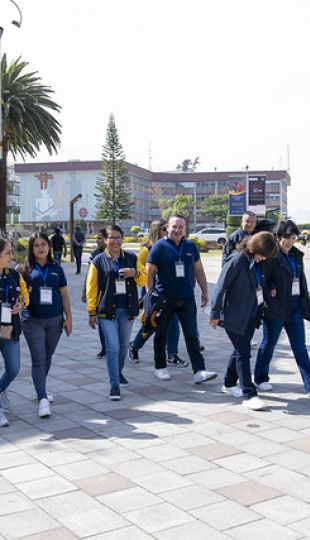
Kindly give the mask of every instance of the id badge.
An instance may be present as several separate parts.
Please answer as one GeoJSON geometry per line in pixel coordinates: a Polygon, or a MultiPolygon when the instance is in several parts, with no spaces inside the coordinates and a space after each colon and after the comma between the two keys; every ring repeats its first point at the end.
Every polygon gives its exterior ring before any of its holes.
{"type": "Polygon", "coordinates": [[[119,294],[126,294],[126,284],[125,279],[116,279],[115,282],[116,292],[117,296],[119,294]]]}
{"type": "Polygon", "coordinates": [[[6,303],[2,303],[1,306],[1,322],[4,323],[8,323],[10,324],[12,320],[12,310],[11,305],[6,303]]]}
{"type": "Polygon", "coordinates": [[[292,282],[292,295],[295,296],[300,296],[300,280],[298,278],[294,278],[292,282]]]}
{"type": "Polygon", "coordinates": [[[40,304],[49,305],[53,304],[52,303],[52,288],[50,287],[40,287],[40,304]]]}
{"type": "Polygon", "coordinates": [[[176,262],[175,265],[176,278],[181,278],[185,277],[185,273],[184,264],[183,262],[176,262]]]}
{"type": "Polygon", "coordinates": [[[261,287],[259,287],[256,289],[256,293],[257,301],[258,306],[262,304],[264,301],[263,295],[263,291],[261,287]]]}

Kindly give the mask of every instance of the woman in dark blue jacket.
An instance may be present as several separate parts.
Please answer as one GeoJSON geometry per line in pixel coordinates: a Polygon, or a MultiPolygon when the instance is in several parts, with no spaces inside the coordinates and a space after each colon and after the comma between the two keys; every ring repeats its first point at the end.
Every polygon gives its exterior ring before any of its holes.
{"type": "Polygon", "coordinates": [[[267,306],[264,313],[263,330],[263,340],[258,351],[254,373],[254,380],[257,387],[263,391],[270,391],[274,388],[269,382],[269,366],[276,345],[283,327],[286,330],[304,385],[307,394],[310,395],[310,363],[305,341],[304,317],[309,320],[310,316],[310,308],[309,297],[303,263],[303,253],[294,246],[299,230],[296,224],[290,220],[284,220],[279,223],[276,232],[280,249],[277,258],[267,263],[265,270],[265,278],[264,295],[267,306]]]}
{"type": "Polygon", "coordinates": [[[259,326],[263,303],[262,285],[263,281],[263,274],[260,262],[265,259],[275,257],[278,251],[275,239],[270,232],[261,232],[246,238],[240,245],[240,252],[234,254],[229,257],[222,270],[213,295],[210,318],[210,324],[215,329],[221,321],[234,348],[229,360],[222,389],[224,393],[237,397],[244,397],[243,405],[253,410],[258,410],[264,408],[265,404],[257,395],[256,388],[252,382],[250,368],[251,341],[255,328],[259,326]],[[239,379],[239,386],[236,384],[239,379]]]}

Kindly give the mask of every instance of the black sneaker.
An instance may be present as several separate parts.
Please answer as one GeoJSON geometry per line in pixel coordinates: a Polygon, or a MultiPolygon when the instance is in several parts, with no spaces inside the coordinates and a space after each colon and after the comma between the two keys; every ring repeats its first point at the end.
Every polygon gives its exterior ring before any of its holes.
{"type": "Polygon", "coordinates": [[[131,362],[135,363],[139,363],[139,358],[138,349],[137,349],[133,347],[133,342],[131,342],[129,343],[128,352],[129,358],[131,362]]]}
{"type": "Polygon", "coordinates": [[[129,385],[129,383],[127,379],[126,379],[122,373],[120,373],[119,378],[120,387],[128,387],[129,385]]]}
{"type": "Polygon", "coordinates": [[[175,366],[184,368],[188,366],[188,362],[183,360],[180,358],[179,358],[177,354],[171,354],[173,355],[168,355],[168,363],[175,365],[175,366]]]}
{"type": "Polygon", "coordinates": [[[111,387],[110,392],[110,400],[113,401],[119,401],[121,399],[120,392],[120,388],[118,387],[111,387]]]}
{"type": "Polygon", "coordinates": [[[106,356],[106,351],[102,349],[97,355],[97,359],[104,359],[106,356]]]}

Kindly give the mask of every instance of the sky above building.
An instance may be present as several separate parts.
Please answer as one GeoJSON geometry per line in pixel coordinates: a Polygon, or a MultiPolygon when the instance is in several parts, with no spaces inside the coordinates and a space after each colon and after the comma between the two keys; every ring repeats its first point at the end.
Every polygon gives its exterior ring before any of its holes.
{"type": "Polygon", "coordinates": [[[20,29],[11,24],[12,19],[18,19],[18,11],[10,0],[0,0],[0,24],[4,29],[1,46],[10,61],[20,56],[29,63],[27,70],[38,72],[43,82],[55,91],[54,99],[61,105],[62,111],[58,118],[62,126],[62,143],[58,154],[50,157],[44,149],[38,155],[35,161],[100,160],[109,116],[113,112],[127,161],[155,171],[172,171],[185,159],[201,158],[197,171],[231,170],[240,172],[247,164],[250,170],[289,169],[293,181],[288,196],[289,215],[298,222],[310,221],[310,190],[308,156],[310,145],[310,34],[309,30],[310,2],[306,0],[90,0],[16,0],[24,18],[20,29]]]}

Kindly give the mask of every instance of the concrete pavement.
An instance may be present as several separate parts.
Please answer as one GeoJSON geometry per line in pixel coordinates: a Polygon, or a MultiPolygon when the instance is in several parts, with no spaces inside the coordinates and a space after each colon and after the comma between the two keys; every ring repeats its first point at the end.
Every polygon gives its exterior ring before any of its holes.
{"type": "MultiPolygon", "coordinates": [[[[123,389],[120,403],[109,402],[109,386],[105,362],[95,358],[100,348],[97,333],[89,327],[85,308],[80,299],[86,268],[76,277],[74,262],[64,266],[68,280],[73,312],[74,331],[70,338],[63,336],[55,354],[49,380],[49,390],[54,396],[51,418],[39,419],[34,398],[29,353],[22,337],[22,370],[8,392],[12,405],[9,428],[0,428],[0,540],[70,540],[75,539],[112,540],[157,538],[161,540],[190,538],[214,540],[227,539],[304,539],[310,537],[310,398],[306,397],[286,336],[281,337],[271,368],[271,381],[275,387],[273,392],[262,394],[269,407],[265,411],[253,412],[243,408],[240,400],[221,394],[220,389],[231,347],[223,329],[211,330],[207,319],[199,308],[199,324],[207,367],[220,373],[216,381],[194,386],[191,369],[171,368],[172,381],[160,381],[153,376],[152,340],[140,351],[140,364],[126,363],[124,373],[131,386],[123,389]]],[[[211,293],[220,270],[220,258],[206,258],[205,265],[211,293]]],[[[179,353],[182,358],[188,357],[182,338],[179,353]]],[[[305,248],[306,262],[310,270],[310,248],[305,248]]],[[[259,330],[255,337],[258,342],[262,334],[259,330]]],[[[309,342],[309,326],[307,322],[307,337],[309,342]]],[[[134,330],[140,326],[136,320],[134,330]]]]}

